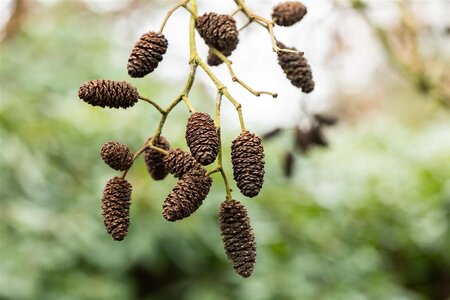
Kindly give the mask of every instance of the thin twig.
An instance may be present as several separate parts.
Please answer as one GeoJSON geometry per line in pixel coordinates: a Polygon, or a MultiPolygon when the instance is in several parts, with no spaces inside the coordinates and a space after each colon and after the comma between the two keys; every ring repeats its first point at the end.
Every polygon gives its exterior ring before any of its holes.
{"type": "Polygon", "coordinates": [[[150,99],[139,95],[139,99],[149,103],[155,107],[161,114],[164,114],[165,112],[165,110],[157,104],[157,103],[150,99]]]}
{"type": "Polygon", "coordinates": [[[175,11],[181,7],[186,5],[189,1],[190,0],[184,0],[182,1],[176,5],[171,9],[167,12],[166,16],[160,28],[159,32],[162,33],[166,24],[168,20],[175,11]]]}
{"type": "Polygon", "coordinates": [[[217,56],[226,64],[233,82],[237,82],[239,84],[244,88],[254,95],[258,97],[263,94],[269,95],[276,99],[277,95],[278,94],[266,91],[257,91],[253,89],[243,81],[236,76],[232,67],[232,62],[224,55],[219,51],[216,49],[211,47],[210,49],[211,49],[216,56],[217,56]]]}

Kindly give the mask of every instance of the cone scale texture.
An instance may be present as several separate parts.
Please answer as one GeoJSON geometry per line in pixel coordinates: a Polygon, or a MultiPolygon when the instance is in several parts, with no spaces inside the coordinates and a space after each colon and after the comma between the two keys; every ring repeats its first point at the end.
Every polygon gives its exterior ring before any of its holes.
{"type": "Polygon", "coordinates": [[[258,195],[263,184],[264,178],[264,152],[261,138],[245,130],[241,135],[232,142],[231,153],[234,179],[242,194],[248,197],[254,197],[258,195]]]}
{"type": "MultiPolygon", "coordinates": [[[[165,166],[164,161],[164,155],[157,151],[148,147],[144,152],[144,159],[149,175],[155,180],[163,180],[167,176],[168,172],[165,166]]],[[[167,151],[170,149],[170,145],[166,138],[160,136],[158,140],[154,142],[154,146],[163,149],[167,151]]]]}
{"type": "MultiPolygon", "coordinates": [[[[293,85],[301,89],[305,93],[309,93],[314,90],[315,84],[313,80],[311,68],[303,54],[299,53],[279,52],[278,55],[278,62],[281,67],[286,75],[293,85]]],[[[276,44],[281,48],[286,49],[297,50],[294,48],[287,48],[283,43],[279,42],[276,44]]]]}
{"type": "Polygon", "coordinates": [[[252,273],[254,269],[256,260],[256,245],[254,235],[246,209],[241,203],[235,200],[230,200],[222,203],[219,215],[220,228],[225,251],[235,270],[238,274],[244,277],[249,277],[252,273]]]}
{"type": "Polygon", "coordinates": [[[203,169],[194,169],[182,175],[180,179],[173,189],[169,194],[163,204],[163,217],[167,220],[172,222],[183,219],[190,216],[193,213],[201,206],[208,194],[213,180],[208,176],[206,176],[206,171],[203,169]]]}
{"type": "Polygon", "coordinates": [[[192,155],[178,148],[176,149],[172,149],[168,151],[168,155],[164,157],[164,163],[168,172],[172,174],[177,178],[179,178],[186,173],[191,170],[196,169],[203,170],[203,167],[195,159],[192,155]]]}
{"type": "MultiPolygon", "coordinates": [[[[210,13],[206,13],[198,18],[196,22],[196,27],[200,35],[208,46],[215,48],[227,57],[235,50],[239,42],[238,32],[235,21],[230,15],[220,15],[212,12],[210,13]]],[[[216,66],[221,64],[222,60],[213,53],[214,52],[209,51],[207,61],[209,65],[216,66]]]]}
{"type": "Polygon", "coordinates": [[[132,107],[138,100],[139,95],[137,89],[132,85],[124,81],[102,80],[92,80],[94,81],[89,81],[80,86],[78,93],[80,99],[94,106],[116,108],[125,108],[132,107]]]}
{"type": "Polygon", "coordinates": [[[168,41],[163,34],[155,32],[148,32],[140,37],[140,39],[136,43],[133,49],[129,58],[127,67],[129,76],[137,78],[143,77],[152,72],[158,67],[159,62],[161,62],[165,53],[166,53],[168,45],[168,41]]]}
{"type": "Polygon", "coordinates": [[[133,162],[133,154],[129,147],[121,143],[113,141],[111,141],[104,144],[101,149],[101,156],[105,163],[109,165],[112,169],[120,171],[124,171],[128,169],[132,166],[133,162]]]}
{"type": "Polygon", "coordinates": [[[307,8],[301,3],[297,1],[287,1],[280,3],[273,8],[272,18],[277,25],[282,26],[291,26],[298,22],[302,20],[302,19],[307,13],[307,8]]]}
{"type": "Polygon", "coordinates": [[[187,124],[185,137],[186,137],[187,144],[194,158],[202,165],[209,165],[216,159],[219,147],[219,139],[216,128],[212,119],[207,113],[195,112],[190,117],[187,124]]]}
{"type": "Polygon", "coordinates": [[[128,232],[129,222],[129,211],[132,188],[131,184],[123,178],[119,177],[114,177],[108,181],[103,191],[102,204],[104,223],[108,233],[112,236],[114,240],[119,241],[124,239],[128,232]]]}

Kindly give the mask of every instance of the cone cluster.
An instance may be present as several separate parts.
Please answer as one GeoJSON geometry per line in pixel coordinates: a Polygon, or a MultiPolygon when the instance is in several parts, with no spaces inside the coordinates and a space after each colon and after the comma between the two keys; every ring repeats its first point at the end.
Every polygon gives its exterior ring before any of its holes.
{"type": "Polygon", "coordinates": [[[220,209],[219,219],[222,238],[225,250],[228,257],[232,263],[233,267],[238,274],[244,277],[249,277],[252,273],[254,269],[256,260],[256,245],[254,236],[247,213],[246,208],[239,202],[235,200],[229,200],[223,202],[220,209]]]}
{"type": "Polygon", "coordinates": [[[104,144],[101,149],[101,156],[105,163],[115,170],[122,171],[129,169],[133,163],[133,154],[129,147],[121,143],[115,141],[111,141],[104,144]]]}
{"type": "Polygon", "coordinates": [[[216,159],[219,147],[219,139],[214,122],[208,113],[196,112],[190,116],[187,124],[185,137],[186,137],[187,144],[194,158],[202,165],[209,165],[216,159]]]}
{"type": "Polygon", "coordinates": [[[307,8],[301,3],[297,1],[286,1],[281,3],[280,3],[273,8],[272,18],[277,25],[282,26],[291,26],[300,21],[305,16],[307,12],[307,8]]]}
{"type": "Polygon", "coordinates": [[[167,50],[168,44],[167,40],[162,33],[152,32],[148,32],[140,37],[140,38],[136,43],[134,47],[128,60],[128,74],[132,77],[143,77],[152,72],[157,68],[158,64],[162,61],[163,57],[167,50]]]}
{"type": "MultiPolygon", "coordinates": [[[[198,17],[196,21],[196,26],[200,35],[208,46],[216,48],[219,51],[226,56],[230,56],[231,54],[236,48],[239,42],[238,33],[235,20],[230,15],[221,15],[211,12],[198,17]]],[[[222,60],[211,51],[209,51],[208,59],[207,60],[209,65],[215,66],[221,64],[222,60]]]]}
{"type": "Polygon", "coordinates": [[[206,175],[206,170],[195,159],[192,155],[179,149],[172,149],[165,158],[164,162],[167,170],[176,177],[181,179],[179,180],[164,202],[163,207],[163,217],[169,221],[175,221],[183,219],[189,216],[197,210],[206,198],[212,184],[212,179],[206,175]]]}
{"type": "Polygon", "coordinates": [[[103,191],[102,204],[104,223],[108,233],[112,236],[114,240],[119,241],[124,239],[128,232],[129,222],[129,211],[132,188],[131,184],[123,178],[119,177],[114,177],[108,181],[103,191]]]}
{"type": "Polygon", "coordinates": [[[117,108],[125,108],[132,107],[138,100],[139,95],[136,87],[124,81],[102,80],[95,80],[86,82],[80,86],[78,93],[79,98],[88,103],[94,106],[117,108]]]}
{"type": "MultiPolygon", "coordinates": [[[[293,85],[301,89],[305,93],[309,93],[313,91],[315,84],[313,80],[311,67],[302,53],[278,52],[278,62],[281,67],[286,75],[293,85]]],[[[285,49],[296,50],[295,48],[287,48],[283,43],[279,42],[277,44],[279,48],[285,49]]]]}
{"type": "Polygon", "coordinates": [[[231,153],[234,179],[242,194],[248,197],[254,197],[258,195],[263,184],[264,176],[264,152],[261,138],[245,130],[241,135],[232,142],[231,153]]]}
{"type": "MultiPolygon", "coordinates": [[[[149,175],[155,180],[163,180],[167,176],[168,172],[165,166],[164,161],[164,155],[157,151],[148,147],[144,152],[144,159],[149,175]]],[[[166,151],[170,149],[170,145],[166,138],[160,136],[157,141],[154,141],[154,146],[166,150],[166,151]]]]}

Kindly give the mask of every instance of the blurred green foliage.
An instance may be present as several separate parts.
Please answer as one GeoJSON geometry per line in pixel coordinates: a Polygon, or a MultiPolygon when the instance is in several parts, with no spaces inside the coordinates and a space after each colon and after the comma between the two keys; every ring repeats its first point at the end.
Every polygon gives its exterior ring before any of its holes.
{"type": "MultiPolygon", "coordinates": [[[[355,128],[344,125],[330,132],[333,147],[314,151],[311,156],[299,158],[297,177],[290,181],[283,178],[279,167],[284,141],[266,144],[267,174],[264,190],[257,199],[250,200],[237,196],[248,208],[258,244],[257,268],[252,278],[243,279],[234,273],[223,251],[217,221],[217,210],[224,197],[221,180],[216,180],[212,191],[204,205],[195,215],[178,223],[168,223],[161,216],[162,201],[175,183],[173,178],[157,184],[150,179],[140,158],[129,175],[134,187],[130,233],[122,243],[115,242],[106,234],[101,217],[100,198],[104,182],[115,174],[100,161],[98,152],[103,141],[116,139],[138,149],[159,116],[144,103],[126,111],[104,110],[86,105],[77,99],[77,88],[84,81],[97,78],[124,79],[126,74],[121,65],[110,64],[114,46],[107,36],[109,21],[86,11],[73,11],[69,5],[60,5],[36,13],[17,36],[2,45],[0,130],[1,134],[1,244],[0,299],[184,299],[188,300],[255,299],[444,299],[450,296],[450,180],[449,126],[448,114],[432,113],[418,119],[434,118],[413,126],[386,112],[355,128]]],[[[177,110],[166,133],[174,145],[184,146],[183,129],[187,114],[177,110]]],[[[147,80],[139,88],[156,96],[167,97],[171,86],[147,80]]]]}

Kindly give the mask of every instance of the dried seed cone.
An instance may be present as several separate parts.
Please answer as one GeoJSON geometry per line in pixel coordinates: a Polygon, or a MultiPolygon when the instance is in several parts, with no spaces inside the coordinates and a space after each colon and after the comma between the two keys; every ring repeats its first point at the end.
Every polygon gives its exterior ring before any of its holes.
{"type": "MultiPolygon", "coordinates": [[[[207,58],[207,61],[208,65],[213,66],[217,66],[223,63],[222,59],[219,58],[213,51],[209,50],[207,58]]],[[[221,53],[227,57],[231,55],[232,51],[226,50],[222,50],[221,53]]]]}
{"type": "Polygon", "coordinates": [[[101,156],[105,163],[115,170],[122,171],[129,169],[133,163],[133,154],[129,147],[121,143],[113,141],[111,141],[104,144],[101,149],[101,156]]]}
{"type": "Polygon", "coordinates": [[[242,194],[248,197],[255,197],[260,191],[263,184],[264,176],[264,152],[261,138],[245,130],[241,135],[232,142],[231,153],[234,179],[242,194]]]}
{"type": "Polygon", "coordinates": [[[138,100],[139,95],[136,87],[124,81],[102,80],[92,80],[94,81],[89,81],[80,86],[78,93],[79,98],[88,103],[94,106],[117,108],[125,108],[132,107],[138,100]]]}
{"type": "Polygon", "coordinates": [[[155,32],[148,32],[140,37],[140,38],[136,43],[134,47],[128,60],[128,66],[127,64],[128,74],[132,77],[143,77],[148,74],[154,71],[162,60],[164,55],[167,51],[168,43],[167,39],[165,38],[163,34],[155,32]]]}
{"type": "Polygon", "coordinates": [[[206,176],[206,171],[203,169],[193,169],[183,175],[165,200],[163,206],[163,217],[167,220],[172,222],[183,219],[190,216],[193,213],[201,206],[208,194],[213,180],[208,176],[206,176]]]}
{"type": "Polygon", "coordinates": [[[103,191],[102,204],[104,223],[108,233],[112,236],[114,240],[119,241],[124,239],[128,232],[129,222],[129,211],[132,188],[131,184],[123,178],[119,177],[114,177],[108,181],[103,191]]]}
{"type": "Polygon", "coordinates": [[[190,153],[188,153],[178,148],[176,149],[172,149],[168,151],[168,155],[164,157],[164,162],[165,166],[169,173],[173,174],[176,178],[180,178],[183,175],[189,171],[196,169],[197,170],[203,170],[203,168],[190,153]]]}
{"type": "Polygon", "coordinates": [[[209,165],[216,159],[219,147],[219,139],[213,119],[207,113],[195,112],[190,117],[187,124],[185,137],[186,137],[187,144],[194,158],[202,165],[209,165]]]}
{"type": "MultiPolygon", "coordinates": [[[[278,54],[278,62],[281,67],[288,78],[295,87],[301,88],[304,93],[309,93],[313,91],[315,84],[313,80],[311,68],[303,54],[298,53],[280,52],[278,54]]],[[[286,50],[286,46],[280,42],[279,41],[277,46],[286,50]]],[[[295,48],[287,48],[287,49],[296,50],[295,48]]]]}
{"type": "Polygon", "coordinates": [[[238,274],[244,277],[249,277],[252,273],[254,269],[256,260],[256,245],[254,235],[246,209],[241,203],[235,200],[230,200],[222,203],[220,210],[220,215],[219,220],[224,248],[229,259],[232,263],[233,267],[238,274]]]}
{"type": "Polygon", "coordinates": [[[307,13],[307,8],[301,3],[297,1],[286,1],[281,3],[280,3],[273,8],[272,17],[274,21],[277,25],[284,26],[291,26],[300,21],[307,13]]]}
{"type": "MultiPolygon", "coordinates": [[[[144,152],[144,159],[149,175],[155,180],[163,180],[167,176],[168,172],[165,166],[164,161],[164,155],[157,151],[150,148],[147,148],[144,152]]],[[[153,145],[157,147],[166,150],[166,151],[170,149],[170,145],[166,138],[160,136],[158,140],[153,145]]]]}
{"type": "Polygon", "coordinates": [[[211,12],[203,15],[197,18],[196,23],[196,27],[200,35],[204,40],[207,45],[215,48],[220,51],[229,51],[230,53],[236,48],[239,41],[237,28],[235,20],[231,16],[227,15],[221,15],[211,12]]]}

